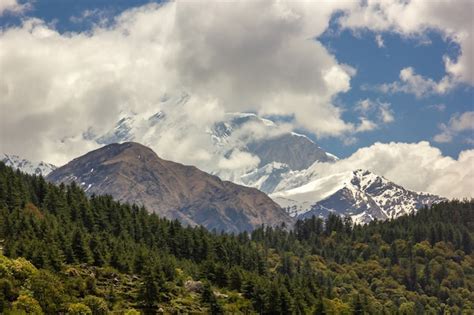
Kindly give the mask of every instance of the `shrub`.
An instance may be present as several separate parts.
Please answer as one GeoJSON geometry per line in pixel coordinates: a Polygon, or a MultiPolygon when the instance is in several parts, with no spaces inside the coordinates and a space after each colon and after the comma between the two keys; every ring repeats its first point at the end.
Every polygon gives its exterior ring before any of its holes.
{"type": "Polygon", "coordinates": [[[17,300],[13,302],[12,307],[13,311],[20,312],[24,312],[28,314],[43,314],[42,308],[37,300],[27,295],[20,295],[17,300]]]}
{"type": "Polygon", "coordinates": [[[73,304],[69,304],[69,306],[67,310],[67,314],[74,315],[92,315],[92,312],[90,308],[86,305],[82,303],[71,303],[73,304]]]}

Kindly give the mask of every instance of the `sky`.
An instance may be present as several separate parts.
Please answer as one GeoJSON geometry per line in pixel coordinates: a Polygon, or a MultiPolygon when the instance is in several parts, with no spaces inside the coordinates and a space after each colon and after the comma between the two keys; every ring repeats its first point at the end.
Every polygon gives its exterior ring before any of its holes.
{"type": "MultiPolygon", "coordinates": [[[[70,0],[0,0],[0,58],[1,152],[18,154],[27,158],[61,164],[96,147],[97,143],[83,136],[86,131],[101,134],[112,128],[124,111],[147,112],[157,110],[164,95],[185,92],[192,96],[192,102],[181,110],[199,128],[221,120],[225,112],[246,111],[278,119],[295,130],[306,134],[328,151],[351,163],[378,170],[383,175],[391,174],[410,188],[459,197],[472,196],[474,171],[474,55],[472,39],[474,3],[470,1],[379,0],[357,1],[275,2],[258,0],[250,2],[162,2],[131,0],[74,1],[70,0]],[[440,187],[432,187],[436,177],[463,186],[461,191],[440,187]],[[420,179],[413,177],[413,166],[426,173],[420,179]],[[419,161],[416,166],[406,160],[419,161]]],[[[189,158],[202,143],[190,132],[189,137],[195,145],[176,150],[182,143],[168,142],[168,150],[161,145],[159,154],[177,161],[192,163],[189,158]]]]}

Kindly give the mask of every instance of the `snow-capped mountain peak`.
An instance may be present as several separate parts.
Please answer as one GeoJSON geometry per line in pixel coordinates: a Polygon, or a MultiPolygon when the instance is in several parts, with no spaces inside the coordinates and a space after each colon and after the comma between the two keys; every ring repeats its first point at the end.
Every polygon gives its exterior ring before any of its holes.
{"type": "Polygon", "coordinates": [[[31,161],[20,157],[16,155],[3,154],[2,158],[2,162],[6,165],[15,169],[19,169],[21,171],[28,174],[37,175],[41,175],[45,176],[52,171],[56,169],[56,166],[42,161],[40,162],[31,161]]]}
{"type": "Polygon", "coordinates": [[[378,175],[366,170],[356,170],[329,174],[326,170],[330,163],[337,162],[338,158],[319,147],[312,138],[289,129],[282,123],[261,117],[254,113],[228,113],[219,121],[205,125],[195,124],[192,116],[188,116],[183,109],[191,98],[187,93],[176,95],[167,95],[159,106],[141,114],[124,112],[119,121],[107,132],[99,135],[87,134],[87,138],[101,144],[119,143],[133,140],[153,148],[165,158],[175,160],[175,153],[167,150],[170,138],[186,143],[185,149],[194,147],[186,142],[191,134],[199,139],[199,150],[205,151],[205,159],[193,159],[193,154],[181,154],[177,162],[194,165],[222,179],[258,189],[268,194],[293,216],[308,216],[313,214],[325,216],[330,212],[352,216],[356,222],[364,222],[374,219],[386,219],[414,211],[419,207],[441,199],[439,197],[407,190],[378,175]],[[238,164],[239,157],[246,157],[245,163],[238,164]]]}
{"type": "Polygon", "coordinates": [[[366,223],[374,219],[383,220],[414,212],[420,207],[445,200],[443,198],[425,193],[420,193],[408,190],[386,179],[367,170],[354,170],[317,178],[301,186],[285,191],[280,191],[270,196],[288,211],[290,215],[302,218],[314,216],[325,217],[331,212],[344,216],[351,216],[356,223],[366,223]]]}
{"type": "Polygon", "coordinates": [[[193,160],[192,155],[184,154],[176,162],[194,165],[205,171],[218,176],[222,179],[230,181],[259,189],[267,193],[273,192],[280,182],[285,180],[295,171],[299,171],[307,168],[315,162],[332,162],[338,160],[333,154],[328,154],[306,135],[294,132],[276,122],[253,113],[242,113],[238,112],[226,113],[222,120],[203,126],[199,125],[193,125],[192,117],[184,117],[182,108],[190,97],[184,94],[166,97],[160,107],[143,113],[123,112],[113,128],[102,134],[96,134],[92,131],[84,133],[84,137],[88,140],[92,140],[99,144],[120,143],[130,141],[136,141],[155,149],[163,157],[174,160],[175,156],[169,156],[170,150],[166,150],[170,136],[174,141],[181,139],[186,142],[191,133],[199,139],[200,146],[206,153],[206,158],[193,160]],[[259,164],[236,168],[227,168],[219,166],[225,164],[220,161],[227,161],[236,152],[243,153],[259,164]]]}

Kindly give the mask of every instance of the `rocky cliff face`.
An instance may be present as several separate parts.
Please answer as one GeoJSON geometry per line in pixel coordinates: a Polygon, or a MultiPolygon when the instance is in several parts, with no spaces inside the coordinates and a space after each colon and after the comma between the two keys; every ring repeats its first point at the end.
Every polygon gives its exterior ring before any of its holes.
{"type": "Polygon", "coordinates": [[[289,217],[280,206],[263,193],[256,189],[242,186],[229,182],[223,181],[192,166],[188,166],[161,159],[150,149],[137,143],[128,142],[121,144],[112,144],[91,152],[74,160],[52,172],[47,179],[55,183],[69,183],[74,181],[80,185],[90,194],[109,194],[119,200],[143,205],[150,211],[171,219],[177,219],[186,224],[193,225],[202,225],[209,229],[223,230],[230,232],[248,231],[261,224],[270,225],[277,225],[283,222],[289,223],[289,217]]]}

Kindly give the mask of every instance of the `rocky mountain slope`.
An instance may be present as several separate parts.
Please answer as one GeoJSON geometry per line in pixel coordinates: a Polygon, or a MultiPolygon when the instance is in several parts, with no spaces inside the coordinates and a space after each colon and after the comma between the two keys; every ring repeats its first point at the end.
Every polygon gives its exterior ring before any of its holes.
{"type": "Polygon", "coordinates": [[[134,142],[127,142],[122,144],[111,144],[86,154],[74,160],[50,173],[47,179],[55,183],[70,183],[74,181],[80,185],[90,194],[109,194],[121,201],[137,203],[145,206],[150,211],[171,219],[177,219],[186,224],[193,225],[202,225],[209,229],[223,230],[230,232],[248,231],[262,224],[269,225],[277,225],[291,220],[282,208],[263,193],[256,189],[242,186],[227,181],[223,181],[192,166],[188,166],[161,159],[149,148],[134,142]]]}
{"type": "Polygon", "coordinates": [[[339,215],[352,217],[353,221],[357,223],[367,223],[375,219],[382,220],[393,218],[406,214],[412,213],[422,206],[428,206],[446,199],[430,194],[411,191],[369,171],[359,170],[340,173],[314,179],[300,186],[288,190],[277,192],[271,195],[274,200],[287,210],[290,215],[300,218],[305,218],[313,216],[325,217],[331,212],[339,215]]]}
{"type": "Polygon", "coordinates": [[[20,157],[17,155],[2,154],[1,161],[6,165],[15,169],[17,169],[25,173],[33,175],[41,175],[45,176],[52,171],[56,169],[56,166],[42,161],[38,162],[31,161],[20,157]]]}

